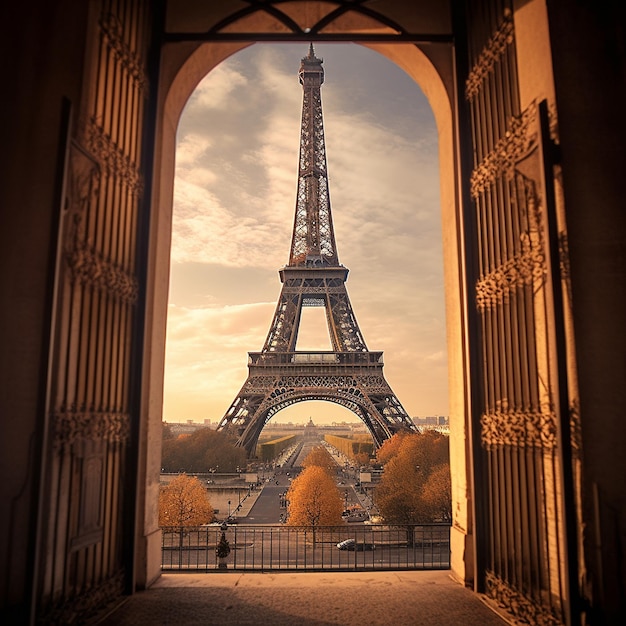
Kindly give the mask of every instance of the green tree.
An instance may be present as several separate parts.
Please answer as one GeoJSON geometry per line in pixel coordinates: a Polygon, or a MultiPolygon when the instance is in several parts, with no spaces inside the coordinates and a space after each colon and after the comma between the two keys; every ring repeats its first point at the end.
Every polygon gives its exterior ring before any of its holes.
{"type": "Polygon", "coordinates": [[[226,537],[225,532],[222,531],[220,539],[216,547],[216,555],[219,561],[219,569],[226,569],[227,567],[225,559],[227,558],[231,551],[230,544],[226,537]]]}
{"type": "Polygon", "coordinates": [[[342,523],[343,500],[334,480],[323,467],[312,465],[303,470],[293,482],[287,494],[289,504],[288,513],[288,525],[293,526],[302,526],[312,528],[313,540],[315,544],[317,531],[320,526],[335,525],[342,523]]]}
{"type": "Polygon", "coordinates": [[[181,474],[161,489],[159,497],[159,526],[164,527],[177,527],[196,526],[211,522],[213,518],[213,509],[206,490],[196,477],[190,477],[185,474],[181,474]]]}

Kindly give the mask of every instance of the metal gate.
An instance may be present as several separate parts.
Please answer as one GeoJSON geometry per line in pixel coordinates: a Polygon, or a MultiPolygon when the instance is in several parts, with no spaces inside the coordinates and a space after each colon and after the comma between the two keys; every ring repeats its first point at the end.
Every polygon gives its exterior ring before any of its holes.
{"type": "Polygon", "coordinates": [[[567,555],[575,553],[571,528],[572,427],[576,413],[568,389],[562,292],[566,286],[560,264],[567,264],[565,225],[558,220],[554,194],[556,126],[556,113],[544,103],[533,102],[521,109],[516,59],[515,24],[512,1],[494,0],[483,3],[467,1],[468,69],[464,92],[472,138],[470,191],[472,203],[472,266],[476,272],[474,291],[477,333],[476,362],[480,364],[476,426],[476,481],[477,515],[481,529],[479,555],[479,584],[486,593],[525,623],[552,624],[568,622],[566,599],[576,578],[575,562],[568,564],[567,555]]]}
{"type": "Polygon", "coordinates": [[[125,543],[124,522],[132,519],[134,503],[127,488],[135,477],[128,469],[129,443],[133,433],[132,358],[140,333],[135,326],[140,297],[140,284],[137,253],[143,192],[142,149],[148,92],[147,71],[151,16],[149,3],[142,0],[103,0],[89,3],[84,97],[77,103],[68,103],[66,121],[65,198],[59,226],[55,312],[47,407],[49,428],[45,476],[46,505],[42,518],[41,560],[38,565],[39,619],[48,623],[68,623],[82,620],[91,610],[122,594],[129,579],[128,558],[129,545],[125,543]]]}

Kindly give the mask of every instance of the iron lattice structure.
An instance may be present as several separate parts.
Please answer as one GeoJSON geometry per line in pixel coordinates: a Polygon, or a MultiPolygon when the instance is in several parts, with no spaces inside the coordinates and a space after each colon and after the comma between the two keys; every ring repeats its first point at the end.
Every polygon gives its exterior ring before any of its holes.
{"type": "Polygon", "coordinates": [[[331,214],[321,98],[321,88],[324,78],[322,59],[316,58],[312,43],[308,55],[301,60],[299,80],[303,88],[303,99],[297,196],[289,263],[278,272],[283,285],[272,323],[262,351],[249,353],[248,378],[219,424],[219,429],[237,433],[239,445],[251,456],[263,427],[277,412],[295,403],[307,400],[324,400],[336,403],[354,412],[367,426],[377,446],[400,430],[415,430],[415,426],[384,377],[382,352],[369,352],[351,307],[345,284],[349,270],[339,263],[331,214]],[[299,352],[296,347],[302,309],[309,306],[324,307],[333,351],[299,352]]]}

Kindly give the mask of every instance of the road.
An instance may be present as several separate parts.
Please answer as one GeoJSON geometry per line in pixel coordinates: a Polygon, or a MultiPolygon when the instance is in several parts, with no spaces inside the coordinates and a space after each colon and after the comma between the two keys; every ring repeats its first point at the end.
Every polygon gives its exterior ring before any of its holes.
{"type": "Polygon", "coordinates": [[[286,474],[278,473],[273,477],[269,478],[267,482],[263,485],[262,490],[255,503],[249,512],[248,516],[239,520],[239,524],[277,524],[281,521],[280,516],[285,514],[286,509],[280,506],[281,502],[281,494],[285,494],[288,489],[290,484],[289,478],[286,474]]]}
{"type": "MultiPolygon", "coordinates": [[[[288,490],[292,479],[297,476],[301,469],[301,464],[314,447],[322,445],[320,440],[304,441],[285,462],[283,466],[277,469],[275,475],[266,480],[258,497],[247,517],[239,518],[239,524],[278,524],[282,522],[287,510],[281,506],[281,500],[288,490]]],[[[344,507],[360,504],[358,496],[354,488],[354,480],[345,477],[341,467],[337,464],[337,483],[344,501],[344,507]]]]}

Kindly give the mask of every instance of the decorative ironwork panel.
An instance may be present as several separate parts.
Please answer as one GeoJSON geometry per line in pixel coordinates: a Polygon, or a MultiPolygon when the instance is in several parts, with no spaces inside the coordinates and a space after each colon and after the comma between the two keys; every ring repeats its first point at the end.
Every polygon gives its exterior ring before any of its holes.
{"type": "Polygon", "coordinates": [[[54,347],[49,413],[51,447],[47,472],[50,518],[57,521],[48,527],[42,572],[40,617],[47,623],[83,623],[91,611],[123,592],[124,568],[122,524],[127,446],[130,434],[130,396],[132,332],[138,295],[136,259],[138,211],[142,194],[141,150],[147,82],[145,65],[150,20],[148,3],[142,0],[104,0],[91,4],[93,30],[88,33],[90,45],[86,60],[86,74],[83,99],[74,113],[76,122],[69,153],[65,205],[60,228],[62,249],[54,347]]]}
{"type": "Polygon", "coordinates": [[[548,254],[548,222],[544,185],[539,111],[535,103],[520,111],[516,63],[515,28],[512,1],[494,0],[486,2],[466,2],[470,68],[464,88],[472,130],[473,164],[470,185],[475,220],[478,276],[474,293],[480,327],[482,414],[480,418],[480,463],[485,489],[475,486],[487,530],[483,578],[486,593],[524,623],[553,624],[564,622],[563,590],[567,583],[562,557],[566,541],[563,502],[563,478],[560,465],[559,384],[555,373],[553,350],[554,315],[551,308],[552,288],[548,254]]]}

